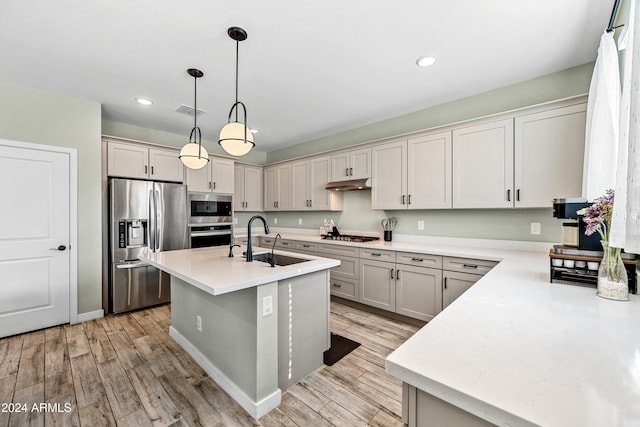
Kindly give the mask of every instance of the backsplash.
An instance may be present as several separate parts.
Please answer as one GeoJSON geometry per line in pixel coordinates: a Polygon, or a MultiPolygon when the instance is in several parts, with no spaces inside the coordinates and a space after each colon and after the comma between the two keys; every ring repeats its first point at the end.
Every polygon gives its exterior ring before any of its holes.
{"type": "MultiPolygon", "coordinates": [[[[398,224],[393,233],[427,236],[457,237],[544,242],[561,242],[561,221],[552,217],[551,205],[547,208],[525,209],[468,209],[397,211],[371,210],[371,193],[367,191],[344,192],[344,210],[340,212],[268,212],[262,213],[268,220],[269,225],[275,225],[279,227],[317,229],[321,226],[326,218],[332,218],[340,230],[382,233],[381,220],[386,217],[394,216],[398,218],[398,224]],[[541,235],[530,235],[531,222],[541,223],[541,235]],[[424,221],[424,230],[418,230],[417,225],[419,220],[424,221]],[[298,224],[301,218],[303,224],[298,224]]],[[[236,212],[235,216],[238,220],[236,227],[246,227],[248,221],[255,213],[236,212]]]]}

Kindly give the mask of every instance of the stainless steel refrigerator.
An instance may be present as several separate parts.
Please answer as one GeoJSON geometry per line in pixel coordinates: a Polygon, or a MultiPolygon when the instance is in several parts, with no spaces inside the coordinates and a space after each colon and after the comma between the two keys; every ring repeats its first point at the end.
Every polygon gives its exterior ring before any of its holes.
{"type": "Polygon", "coordinates": [[[118,313],[163,303],[170,301],[170,275],[141,262],[138,258],[139,254],[188,248],[187,208],[186,204],[187,190],[185,185],[177,184],[112,178],[109,183],[110,198],[110,278],[109,295],[111,312],[118,313]]]}

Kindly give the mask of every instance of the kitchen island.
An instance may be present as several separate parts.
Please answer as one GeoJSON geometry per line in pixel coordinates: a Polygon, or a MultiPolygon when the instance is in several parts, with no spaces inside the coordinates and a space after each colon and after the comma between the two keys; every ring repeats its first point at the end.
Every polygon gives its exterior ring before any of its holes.
{"type": "MultiPolygon", "coordinates": [[[[275,253],[304,259],[293,265],[271,267],[269,263],[257,261],[248,262],[240,256],[228,257],[229,247],[212,247],[145,254],[139,259],[171,274],[171,321],[170,334],[203,368],[208,374],[256,420],[280,404],[282,390],[322,366],[323,352],[330,347],[329,312],[329,268],[339,265],[339,261],[307,255],[290,254],[280,251],[275,253]]],[[[254,255],[268,251],[254,247],[254,255]]]]}

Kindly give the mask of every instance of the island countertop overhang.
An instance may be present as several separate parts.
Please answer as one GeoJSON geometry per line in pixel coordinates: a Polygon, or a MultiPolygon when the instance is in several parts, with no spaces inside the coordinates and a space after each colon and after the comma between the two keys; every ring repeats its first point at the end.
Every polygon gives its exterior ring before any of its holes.
{"type": "MultiPolygon", "coordinates": [[[[276,250],[275,253],[306,259],[307,261],[287,266],[278,266],[272,267],[267,263],[258,261],[246,262],[245,258],[240,256],[228,257],[228,246],[178,250],[144,254],[139,257],[140,260],[188,283],[212,295],[220,295],[318,271],[341,265],[339,260],[276,250]]],[[[254,254],[270,252],[268,249],[255,247],[254,254]]],[[[242,247],[239,252],[246,249],[242,247]]]]}

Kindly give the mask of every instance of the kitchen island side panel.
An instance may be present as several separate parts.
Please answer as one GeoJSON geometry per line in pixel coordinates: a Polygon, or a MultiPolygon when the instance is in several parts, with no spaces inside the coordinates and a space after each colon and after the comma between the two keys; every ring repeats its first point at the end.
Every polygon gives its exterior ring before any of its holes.
{"type": "Polygon", "coordinates": [[[277,341],[278,335],[277,312],[277,283],[275,282],[222,295],[214,296],[199,289],[172,275],[172,301],[171,314],[172,328],[176,331],[194,347],[218,370],[222,373],[254,402],[259,402],[278,392],[277,383],[277,341]],[[273,314],[264,318],[261,313],[262,305],[257,303],[264,297],[271,295],[274,303],[273,314]],[[197,330],[197,316],[201,317],[202,331],[197,330]]]}

